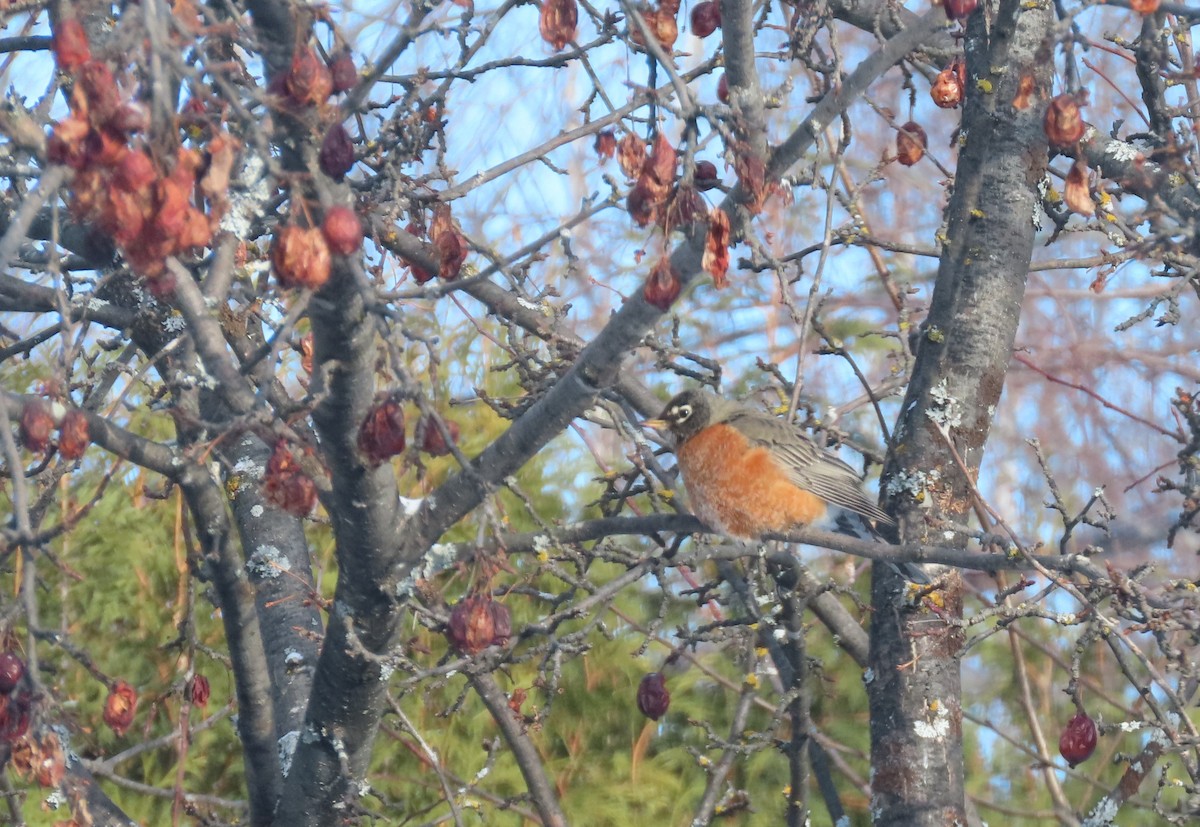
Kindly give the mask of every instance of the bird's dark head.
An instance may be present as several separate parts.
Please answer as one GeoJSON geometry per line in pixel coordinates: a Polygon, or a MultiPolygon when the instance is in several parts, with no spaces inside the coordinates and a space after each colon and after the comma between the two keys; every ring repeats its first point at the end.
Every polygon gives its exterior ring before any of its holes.
{"type": "Polygon", "coordinates": [[[700,390],[688,390],[677,395],[668,402],[658,418],[646,421],[644,425],[659,431],[669,431],[674,437],[677,444],[681,444],[705,427],[718,419],[714,414],[720,400],[716,397],[700,390]]]}

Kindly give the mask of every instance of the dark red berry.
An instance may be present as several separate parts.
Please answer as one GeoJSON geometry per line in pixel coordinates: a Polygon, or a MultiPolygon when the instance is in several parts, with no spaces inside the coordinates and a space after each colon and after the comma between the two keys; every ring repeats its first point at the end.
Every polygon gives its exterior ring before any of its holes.
{"type": "Polygon", "coordinates": [[[1095,722],[1085,713],[1080,712],[1072,717],[1060,737],[1059,745],[1060,753],[1072,768],[1086,760],[1092,755],[1097,744],[1098,732],[1095,722]]]}
{"type": "Polygon", "coordinates": [[[695,168],[694,180],[697,188],[706,191],[718,186],[719,182],[717,168],[713,162],[705,160],[701,160],[696,163],[695,168]]]}
{"type": "Polygon", "coordinates": [[[637,692],[637,704],[640,711],[647,717],[653,720],[657,720],[668,711],[670,700],[670,692],[666,689],[664,676],[658,672],[652,672],[643,677],[637,692]]]}
{"type": "Polygon", "coordinates": [[[330,127],[323,140],[318,156],[319,166],[324,173],[334,179],[340,181],[353,166],[355,162],[355,153],[353,143],[347,130],[340,123],[330,127]]]}
{"type": "Polygon", "coordinates": [[[25,673],[25,662],[16,654],[10,651],[0,652],[0,693],[10,693],[19,685],[25,673]]]}
{"type": "Polygon", "coordinates": [[[693,7],[690,17],[692,33],[699,37],[704,38],[710,35],[721,26],[721,14],[719,2],[715,0],[705,0],[693,7]]]}

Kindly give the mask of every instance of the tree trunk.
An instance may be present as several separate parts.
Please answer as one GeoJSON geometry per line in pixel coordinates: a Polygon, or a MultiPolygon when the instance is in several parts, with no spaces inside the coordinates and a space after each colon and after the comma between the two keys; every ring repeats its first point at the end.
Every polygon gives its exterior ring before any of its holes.
{"type": "MultiPolygon", "coordinates": [[[[1035,231],[1034,220],[1039,185],[1046,169],[1046,141],[1040,121],[1050,86],[1052,9],[1004,0],[988,32],[983,13],[970,17],[966,42],[968,79],[959,164],[944,226],[943,251],[929,315],[919,332],[914,372],[883,479],[884,489],[901,519],[903,541],[965,546],[969,538],[960,532],[947,533],[939,521],[962,526],[974,507],[973,489],[1015,338],[1035,231]],[[1032,79],[1035,94],[1025,109],[1013,107],[1022,78],[1032,79]]],[[[960,664],[962,584],[957,572],[947,572],[931,593],[910,589],[892,568],[875,566],[872,590],[871,668],[867,682],[870,705],[873,779],[872,811],[876,825],[967,824],[964,793],[960,664]]]]}

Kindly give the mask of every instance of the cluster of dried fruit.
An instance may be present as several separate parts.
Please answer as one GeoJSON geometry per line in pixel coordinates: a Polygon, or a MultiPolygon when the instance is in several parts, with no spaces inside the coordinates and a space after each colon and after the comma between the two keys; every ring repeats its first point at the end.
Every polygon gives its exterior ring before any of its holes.
{"type": "MultiPolygon", "coordinates": [[[[659,0],[659,6],[640,5],[635,8],[644,21],[648,30],[666,54],[670,55],[678,35],[678,25],[676,19],[680,5],[679,0],[659,0]]],[[[632,18],[629,22],[629,34],[631,43],[637,48],[645,50],[645,38],[639,25],[632,18]]]]}
{"type": "MultiPolygon", "coordinates": [[[[336,205],[327,210],[320,227],[309,225],[307,218],[282,224],[276,230],[271,249],[271,261],[281,287],[318,289],[327,283],[332,271],[332,254],[351,255],[361,248],[364,234],[361,220],[351,207],[336,205]]],[[[282,110],[298,115],[314,110],[325,112],[330,95],[350,91],[358,80],[357,69],[348,51],[342,51],[327,64],[308,44],[296,47],[288,72],[273,77],[269,88],[282,110]]],[[[340,182],[356,163],[354,143],[343,124],[338,120],[327,128],[317,156],[321,172],[340,182]]]]}
{"type": "Polygon", "coordinates": [[[31,779],[40,785],[47,788],[57,787],[65,776],[66,760],[64,751],[57,735],[51,731],[46,731],[39,737],[29,733],[12,744],[10,755],[10,766],[22,779],[31,779]]]}
{"type": "Polygon", "coordinates": [[[406,226],[406,233],[421,238],[427,235],[437,258],[438,268],[436,273],[431,272],[414,262],[403,259],[418,283],[423,284],[431,280],[436,276],[446,280],[453,280],[457,277],[465,261],[468,250],[467,241],[452,217],[450,205],[439,203],[434,207],[432,220],[426,232],[423,215],[414,212],[412,221],[406,226]]]}
{"type": "MultiPolygon", "coordinates": [[[[728,216],[720,209],[709,211],[698,190],[717,186],[716,166],[707,161],[697,162],[693,175],[694,185],[676,184],[677,152],[661,131],[657,134],[653,147],[647,152],[647,144],[631,132],[617,142],[612,132],[602,132],[597,136],[595,148],[602,160],[616,156],[626,177],[635,181],[627,196],[626,209],[638,226],[657,225],[665,234],[698,221],[708,221],[703,267],[712,275],[717,288],[724,286],[729,261],[728,254],[730,231],[728,216]]],[[[665,312],[681,292],[681,279],[667,257],[663,256],[656,262],[644,287],[643,296],[647,302],[665,312]]]]}
{"type": "MultiPolygon", "coordinates": [[[[360,426],[357,441],[358,450],[370,464],[376,466],[404,452],[407,444],[405,432],[406,421],[401,398],[395,394],[389,394],[377,402],[368,412],[360,426]]],[[[421,417],[416,427],[415,435],[421,444],[421,450],[432,456],[444,456],[450,453],[450,447],[441,431],[431,417],[421,417]]],[[[460,433],[458,424],[444,419],[445,430],[449,433],[451,443],[457,443],[460,433]]]]}
{"type": "Polygon", "coordinates": [[[10,766],[21,778],[32,779],[44,787],[55,787],[62,779],[65,772],[65,756],[57,736],[50,731],[38,737],[30,732],[33,703],[33,694],[26,677],[26,664],[19,655],[11,651],[0,652],[0,742],[8,748],[10,766]]]}
{"type": "MultiPolygon", "coordinates": [[[[1086,92],[1061,94],[1051,99],[1044,113],[1043,127],[1050,147],[1059,150],[1076,150],[1087,129],[1079,108],[1086,102],[1086,92]]],[[[967,80],[965,60],[959,55],[937,75],[930,89],[931,98],[940,108],[956,108],[962,103],[967,80]]],[[[1095,208],[1090,192],[1088,168],[1079,151],[1074,151],[1075,159],[1065,183],[1064,201],[1071,210],[1085,216],[1094,215],[1095,208]]],[[[912,121],[901,127],[897,135],[897,158],[902,163],[910,166],[923,156],[927,145],[924,129],[912,121]]],[[[1017,93],[1012,102],[1014,109],[1024,111],[1034,105],[1038,97],[1035,79],[1031,74],[1019,78],[1017,93]]],[[[946,0],[945,10],[952,19],[969,15],[977,5],[977,0],[946,0]]]]}
{"type": "MultiPolygon", "coordinates": [[[[50,405],[39,399],[31,399],[23,406],[18,428],[20,440],[26,449],[33,453],[44,453],[50,445],[50,439],[54,426],[54,420],[50,405]]],[[[81,458],[90,442],[88,418],[82,411],[72,408],[65,412],[59,422],[59,452],[63,459],[72,461],[81,458]]]]}
{"type": "Polygon", "coordinates": [[[620,147],[620,162],[627,176],[636,178],[636,182],[627,197],[627,210],[637,225],[643,227],[652,224],[664,223],[666,216],[664,208],[672,194],[677,202],[681,194],[673,192],[677,163],[677,152],[660,130],[650,152],[646,154],[644,142],[631,133],[622,140],[620,147]],[[637,172],[632,171],[636,165],[637,172]]]}
{"type": "Polygon", "coordinates": [[[136,137],[149,125],[146,111],[138,102],[125,98],[109,65],[92,57],[88,39],[78,20],[63,17],[54,32],[54,50],[59,69],[71,79],[68,117],[56,124],[48,145],[49,160],[75,169],[71,208],[79,218],[97,225],[116,242],[135,271],[148,278],[153,289],[168,292],[171,280],[164,277],[167,257],[207,245],[226,206],[229,176],[239,144],[222,131],[211,136],[203,153],[181,146],[174,152],[152,154],[136,137]]]}
{"type": "Polygon", "coordinates": [[[320,228],[304,226],[296,223],[284,224],[277,228],[271,247],[271,259],[276,275],[282,287],[317,289],[327,283],[332,271],[332,254],[350,255],[361,248],[364,235],[362,223],[357,214],[349,207],[339,205],[328,208],[320,228]]]}
{"type": "Polygon", "coordinates": [[[1073,151],[1076,157],[1064,184],[1064,201],[1072,211],[1085,216],[1094,216],[1095,208],[1091,195],[1089,181],[1089,169],[1077,146],[1087,130],[1079,106],[1085,98],[1084,93],[1074,94],[1064,93],[1053,98],[1046,109],[1043,124],[1048,143],[1055,149],[1073,151]]]}
{"type": "Polygon", "coordinates": [[[475,594],[462,599],[452,609],[446,631],[447,638],[454,649],[462,654],[474,655],[490,646],[507,644],[511,636],[511,613],[507,607],[484,594],[475,594]]]}
{"type": "MultiPolygon", "coordinates": [[[[275,444],[264,474],[263,487],[264,494],[273,503],[282,509],[297,516],[306,516],[311,512],[317,501],[317,493],[315,483],[301,468],[287,441],[280,438],[275,444]]],[[[311,456],[313,452],[306,445],[304,453],[311,456]]]]}

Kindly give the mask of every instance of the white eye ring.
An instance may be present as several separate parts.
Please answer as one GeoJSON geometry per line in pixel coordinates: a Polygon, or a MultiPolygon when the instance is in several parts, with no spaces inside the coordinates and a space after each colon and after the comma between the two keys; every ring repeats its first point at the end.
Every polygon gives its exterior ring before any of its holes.
{"type": "Polygon", "coordinates": [[[686,404],[676,408],[676,415],[677,421],[681,423],[687,420],[692,414],[692,406],[686,404]]]}

